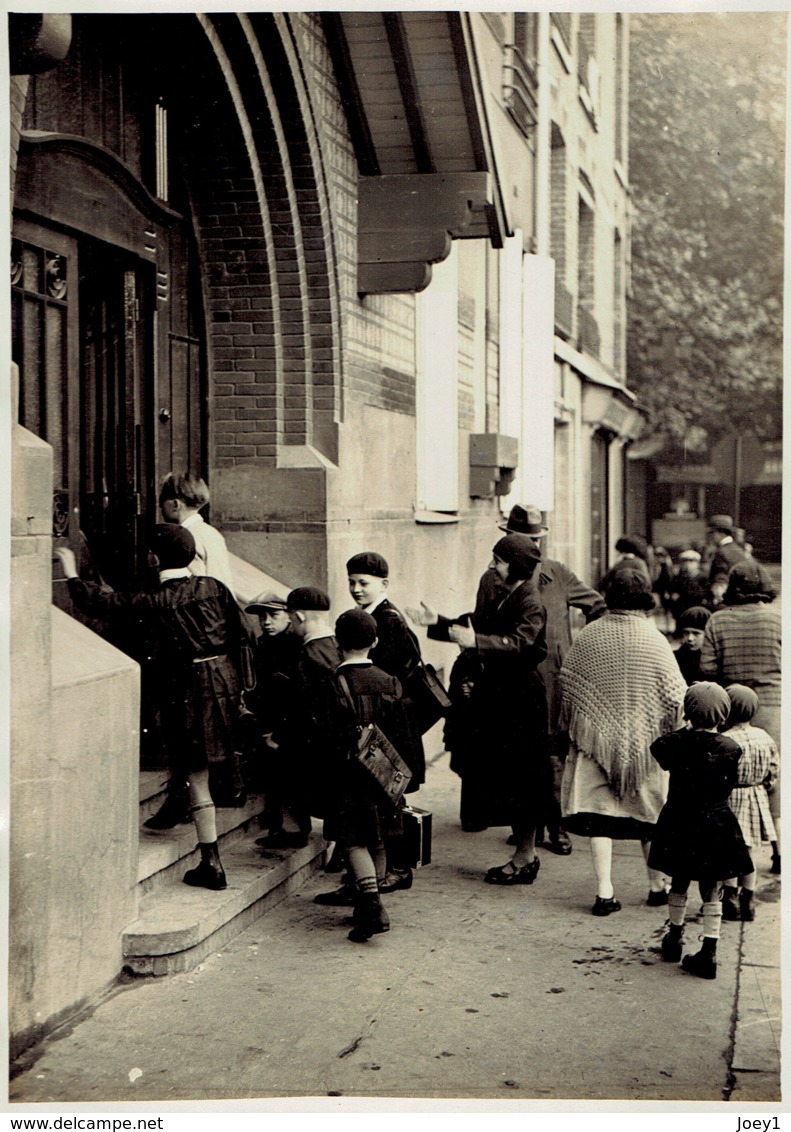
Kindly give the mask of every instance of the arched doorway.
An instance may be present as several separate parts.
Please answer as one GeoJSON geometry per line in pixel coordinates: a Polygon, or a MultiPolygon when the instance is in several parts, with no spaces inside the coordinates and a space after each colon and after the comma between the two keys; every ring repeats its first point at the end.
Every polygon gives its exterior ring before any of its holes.
{"type": "MultiPolygon", "coordinates": [[[[55,458],[53,535],[65,540],[115,589],[138,584],[146,571],[146,529],[156,518],[157,483],[172,469],[206,472],[205,330],[192,223],[178,169],[168,161],[166,118],[160,106],[156,76],[146,69],[133,36],[119,36],[111,18],[76,18],[72,50],[59,68],[30,78],[17,170],[12,257],[13,355],[20,369],[20,422],[52,445],[55,458]]],[[[57,566],[53,582],[54,601],[72,611],[57,566]]]]}

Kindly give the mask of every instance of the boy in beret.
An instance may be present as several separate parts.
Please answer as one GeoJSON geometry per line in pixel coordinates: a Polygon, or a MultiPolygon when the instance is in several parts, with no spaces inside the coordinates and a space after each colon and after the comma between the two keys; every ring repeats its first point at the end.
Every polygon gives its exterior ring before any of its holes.
{"type": "MultiPolygon", "coordinates": [[[[370,651],[370,658],[377,667],[399,680],[403,691],[403,703],[408,726],[398,751],[414,775],[407,792],[416,792],[425,780],[425,755],[414,704],[409,695],[409,682],[421,662],[421,652],[417,638],[407,624],[402,613],[388,598],[389,564],[382,555],[372,550],[353,555],[346,563],[350,594],[359,608],[371,615],[376,623],[377,639],[370,651]]],[[[385,893],[412,887],[413,876],[403,836],[386,839],[387,872],[379,888],[385,893]]]]}
{"type": "Polygon", "coordinates": [[[324,752],[319,778],[325,773],[321,786],[332,834],[344,851],[353,883],[354,927],[347,938],[360,943],[390,930],[390,920],[380,901],[380,885],[385,869],[384,839],[388,833],[399,832],[401,803],[394,807],[365,769],[347,754],[357,738],[358,726],[376,723],[400,752],[405,724],[399,681],[374,665],[368,655],[378,639],[375,618],[359,608],[344,612],[336,621],[335,632],[342,659],[335,671],[314,691],[313,724],[323,738],[324,752]]]}
{"type": "Polygon", "coordinates": [[[163,722],[174,763],[171,774],[187,782],[191,817],[195,824],[201,856],[200,864],[182,877],[186,884],[220,890],[227,886],[218,850],[213,784],[233,760],[235,733],[243,711],[239,659],[245,636],[238,607],[227,587],[213,577],[193,575],[189,570],[196,548],[190,531],[178,525],[166,524],[157,527],[150,548],[159,565],[159,589],[131,594],[102,591],[96,583],[79,580],[74,553],[68,548],[57,549],[74,603],[89,616],[111,622],[132,612],[158,640],[163,663],[163,722]]]}

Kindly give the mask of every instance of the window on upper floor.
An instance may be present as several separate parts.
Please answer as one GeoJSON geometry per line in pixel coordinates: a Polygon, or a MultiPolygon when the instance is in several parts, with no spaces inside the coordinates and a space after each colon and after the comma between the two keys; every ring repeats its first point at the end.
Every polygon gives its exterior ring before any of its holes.
{"type": "Polygon", "coordinates": [[[577,63],[579,86],[579,98],[593,126],[597,127],[600,110],[600,86],[601,78],[600,69],[596,60],[596,14],[581,14],[577,42],[577,63]]]}
{"type": "Polygon", "coordinates": [[[419,516],[456,514],[459,507],[459,305],[458,248],[454,241],[449,257],[433,266],[430,285],[416,297],[416,360],[417,382],[416,423],[417,443],[417,491],[416,510],[419,516]]]}
{"type": "Polygon", "coordinates": [[[530,140],[537,122],[537,53],[538,13],[484,12],[481,17],[502,51],[503,57],[503,71],[501,89],[502,104],[524,137],[530,140]]]}

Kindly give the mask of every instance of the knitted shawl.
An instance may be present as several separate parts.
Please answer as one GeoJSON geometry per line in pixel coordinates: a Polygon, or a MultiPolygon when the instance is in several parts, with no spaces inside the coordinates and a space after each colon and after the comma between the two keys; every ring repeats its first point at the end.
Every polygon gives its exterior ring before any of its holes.
{"type": "Polygon", "coordinates": [[[656,766],[649,747],[656,738],[681,726],[686,685],[667,641],[641,611],[614,610],[582,629],[566,656],[559,675],[562,691],[560,727],[568,731],[575,748],[583,755],[592,758],[603,771],[614,794],[619,798],[638,790],[656,766]]]}

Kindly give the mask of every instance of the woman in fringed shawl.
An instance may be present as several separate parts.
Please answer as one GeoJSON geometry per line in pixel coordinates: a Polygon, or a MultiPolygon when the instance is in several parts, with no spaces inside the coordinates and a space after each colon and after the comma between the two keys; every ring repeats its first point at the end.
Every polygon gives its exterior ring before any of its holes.
{"type": "MultiPolygon", "coordinates": [[[[561,725],[567,727],[571,744],[562,782],[561,799],[565,829],[589,837],[597,888],[593,914],[604,917],[622,908],[614,895],[611,873],[613,840],[641,840],[646,859],[653,829],[667,795],[668,777],[651,756],[650,745],[656,738],[681,726],[685,684],[668,643],[647,614],[654,606],[649,582],[642,573],[624,566],[609,574],[604,594],[609,613],[583,628],[567,654],[560,673],[562,693],[561,725]]],[[[649,905],[667,904],[665,876],[649,869],[649,905]]]]}

